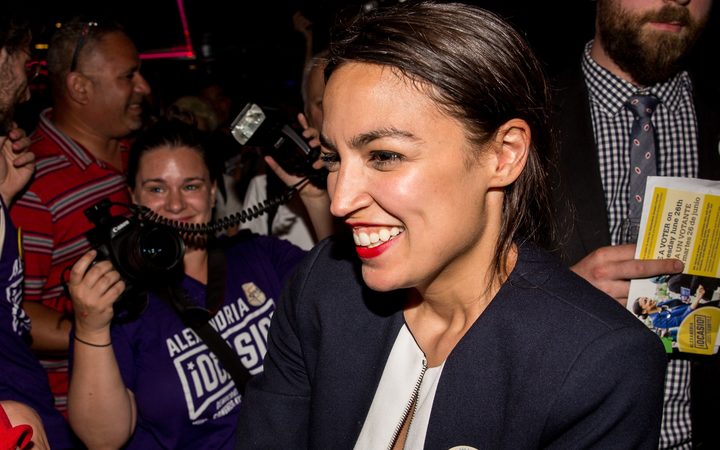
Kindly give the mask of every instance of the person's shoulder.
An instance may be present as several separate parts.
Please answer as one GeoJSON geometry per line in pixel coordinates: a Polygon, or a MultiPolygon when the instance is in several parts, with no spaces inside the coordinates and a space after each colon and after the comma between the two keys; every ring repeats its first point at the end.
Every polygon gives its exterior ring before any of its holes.
{"type": "Polygon", "coordinates": [[[355,271],[359,266],[359,261],[354,252],[354,245],[351,237],[344,233],[338,233],[322,240],[309,251],[307,257],[308,263],[311,267],[325,269],[348,269],[355,271]]]}
{"type": "Polygon", "coordinates": [[[312,286],[312,289],[318,289],[324,292],[328,292],[335,289],[336,285],[347,286],[345,283],[349,280],[356,280],[359,285],[361,280],[359,260],[351,254],[352,248],[347,241],[347,237],[341,234],[331,236],[321,241],[305,254],[303,259],[299,263],[295,274],[291,283],[304,286],[312,286]],[[327,275],[331,273],[331,278],[327,275]]]}
{"type": "Polygon", "coordinates": [[[224,251],[228,264],[235,267],[239,264],[254,270],[272,270],[284,280],[290,275],[306,255],[306,251],[287,241],[274,236],[259,235],[248,230],[242,230],[231,237],[225,237],[218,240],[218,244],[224,251]]]}
{"type": "MultiPolygon", "coordinates": [[[[354,251],[354,245],[351,237],[344,233],[340,233],[322,240],[311,249],[299,264],[294,279],[295,285],[315,294],[322,293],[324,297],[335,298],[340,295],[348,299],[352,297],[365,298],[368,290],[363,281],[360,261],[354,251]]],[[[378,292],[372,295],[383,295],[378,292]]]]}
{"type": "Polygon", "coordinates": [[[362,327],[371,323],[377,325],[378,318],[389,318],[401,310],[406,298],[406,290],[394,290],[386,292],[374,291],[367,287],[363,281],[361,263],[355,252],[355,246],[350,233],[340,233],[322,240],[311,249],[299,263],[285,288],[286,300],[298,318],[302,317],[312,323],[320,316],[338,320],[328,320],[326,327],[335,330],[341,328],[348,329],[345,319],[352,317],[354,327],[362,327]]]}
{"type": "Polygon", "coordinates": [[[267,251],[273,252],[276,251],[295,251],[304,253],[306,252],[292,243],[274,236],[262,235],[247,229],[241,229],[232,236],[225,236],[218,238],[218,242],[228,255],[246,252],[250,250],[267,251]]]}
{"type": "Polygon", "coordinates": [[[46,182],[53,182],[59,177],[63,176],[63,171],[74,166],[67,156],[57,144],[41,129],[37,129],[32,136],[32,144],[29,149],[35,154],[35,172],[31,184],[36,184],[46,182]]]}
{"type": "Polygon", "coordinates": [[[35,170],[33,177],[16,204],[28,206],[33,205],[49,203],[61,196],[65,195],[69,192],[73,192],[78,186],[82,186],[82,171],[77,170],[75,167],[64,154],[52,153],[45,153],[44,155],[36,158],[35,170]]]}
{"type": "Polygon", "coordinates": [[[51,137],[43,127],[37,127],[30,136],[32,144],[29,148],[36,156],[36,159],[62,155],[63,153],[59,145],[51,137]]]}
{"type": "Polygon", "coordinates": [[[516,269],[513,273],[513,285],[520,289],[529,289],[533,294],[533,298],[546,313],[567,319],[568,323],[574,322],[573,326],[584,327],[589,330],[594,328],[599,332],[627,327],[645,327],[625,307],[572,271],[556,257],[538,248],[526,245],[522,248],[516,269]]]}

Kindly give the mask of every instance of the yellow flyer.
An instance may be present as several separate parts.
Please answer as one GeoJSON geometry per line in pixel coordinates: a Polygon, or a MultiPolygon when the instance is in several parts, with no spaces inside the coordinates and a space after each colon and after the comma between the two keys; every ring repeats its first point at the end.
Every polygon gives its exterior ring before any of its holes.
{"type": "Polygon", "coordinates": [[[631,281],[627,307],[631,311],[662,339],[668,353],[717,354],[720,343],[720,182],[716,181],[673,177],[648,177],[636,254],[637,259],[660,259],[673,258],[680,259],[686,265],[683,273],[636,280],[631,281]]]}

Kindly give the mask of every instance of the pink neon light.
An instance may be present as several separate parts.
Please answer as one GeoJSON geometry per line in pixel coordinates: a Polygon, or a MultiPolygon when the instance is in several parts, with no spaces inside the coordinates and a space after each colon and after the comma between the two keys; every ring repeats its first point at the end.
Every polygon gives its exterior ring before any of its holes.
{"type": "Polygon", "coordinates": [[[160,59],[170,59],[174,58],[189,59],[195,59],[195,55],[193,51],[182,50],[180,51],[164,51],[148,53],[143,53],[139,55],[141,60],[160,59]]]}
{"type": "Polygon", "coordinates": [[[189,29],[187,22],[183,1],[181,0],[177,0],[178,9],[180,16],[181,21],[187,49],[191,52],[193,47],[191,41],[189,29]]]}
{"type": "Polygon", "coordinates": [[[180,18],[183,29],[183,33],[185,41],[185,46],[175,47],[179,50],[155,51],[139,54],[141,60],[160,59],[195,59],[196,57],[193,48],[186,16],[183,1],[181,0],[177,0],[177,5],[180,18]]]}

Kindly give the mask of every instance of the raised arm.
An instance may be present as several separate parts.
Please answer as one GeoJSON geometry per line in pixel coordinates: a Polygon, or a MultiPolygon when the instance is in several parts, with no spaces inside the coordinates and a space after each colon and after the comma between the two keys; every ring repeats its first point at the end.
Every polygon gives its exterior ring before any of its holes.
{"type": "MultiPolygon", "coordinates": [[[[334,220],[330,212],[330,199],[326,190],[318,188],[310,183],[306,183],[299,191],[300,197],[307,211],[315,232],[315,235],[319,241],[333,234],[335,230],[334,220]]],[[[308,145],[313,148],[319,147],[320,143],[318,130],[309,126],[304,114],[300,113],[298,116],[298,120],[304,130],[303,137],[309,141],[308,145]]],[[[270,157],[265,157],[266,163],[285,184],[289,186],[294,184],[300,181],[300,177],[288,174],[270,157]]],[[[318,161],[312,166],[317,169],[322,168],[322,164],[318,161]]]]}
{"type": "Polygon", "coordinates": [[[34,164],[35,158],[33,153],[29,151],[30,140],[22,129],[16,127],[13,122],[13,128],[11,128],[6,136],[0,136],[0,195],[7,206],[10,205],[15,196],[28,182],[34,170],[34,164]]]}
{"type": "Polygon", "coordinates": [[[133,394],[125,387],[112,346],[110,330],[110,323],[113,316],[113,304],[126,287],[108,260],[91,265],[97,252],[89,251],[73,266],[68,284],[75,311],[74,350],[68,400],[68,413],[72,428],[88,447],[93,449],[120,448],[131,436],[136,426],[136,406],[133,394]]]}

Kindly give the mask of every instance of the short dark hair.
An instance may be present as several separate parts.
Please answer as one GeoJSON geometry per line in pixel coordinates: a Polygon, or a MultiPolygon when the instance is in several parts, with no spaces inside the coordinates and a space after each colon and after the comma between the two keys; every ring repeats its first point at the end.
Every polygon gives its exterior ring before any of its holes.
{"type": "Polygon", "coordinates": [[[63,23],[53,34],[50,41],[47,56],[48,70],[50,74],[51,82],[55,85],[62,82],[70,70],[75,50],[82,35],[82,45],[75,57],[77,61],[81,61],[97,44],[105,35],[116,32],[124,32],[123,28],[119,23],[109,20],[98,20],[75,17],[63,23]],[[93,23],[92,27],[87,25],[93,23]]]}
{"type": "Polygon", "coordinates": [[[24,18],[16,15],[4,13],[0,15],[0,49],[5,49],[8,54],[13,54],[18,51],[26,50],[31,42],[32,36],[31,29],[28,21],[24,18]]]}
{"type": "Polygon", "coordinates": [[[634,300],[634,301],[632,305],[632,312],[637,316],[641,318],[645,318],[649,315],[648,314],[644,312],[644,310],[640,304],[640,300],[644,297],[639,297],[634,300]]]}
{"type": "Polygon", "coordinates": [[[141,158],[147,152],[166,146],[171,148],[180,147],[188,147],[200,154],[208,170],[211,183],[218,179],[218,172],[209,151],[209,136],[195,127],[179,120],[171,119],[160,121],[140,133],[131,147],[128,160],[127,181],[129,188],[135,189],[136,178],[141,158]]]}
{"type": "Polygon", "coordinates": [[[524,119],[531,129],[532,143],[525,169],[514,183],[506,187],[500,235],[493,261],[492,278],[507,274],[507,256],[515,240],[530,240],[548,247],[554,241],[548,173],[553,164],[555,147],[552,129],[549,121],[550,89],[540,63],[526,41],[506,22],[493,13],[478,7],[457,3],[409,2],[375,9],[334,30],[326,76],[346,62],[359,62],[389,66],[408,78],[430,85],[426,92],[445,112],[465,124],[469,140],[479,146],[488,142],[503,124],[514,118],[524,119]]]}

